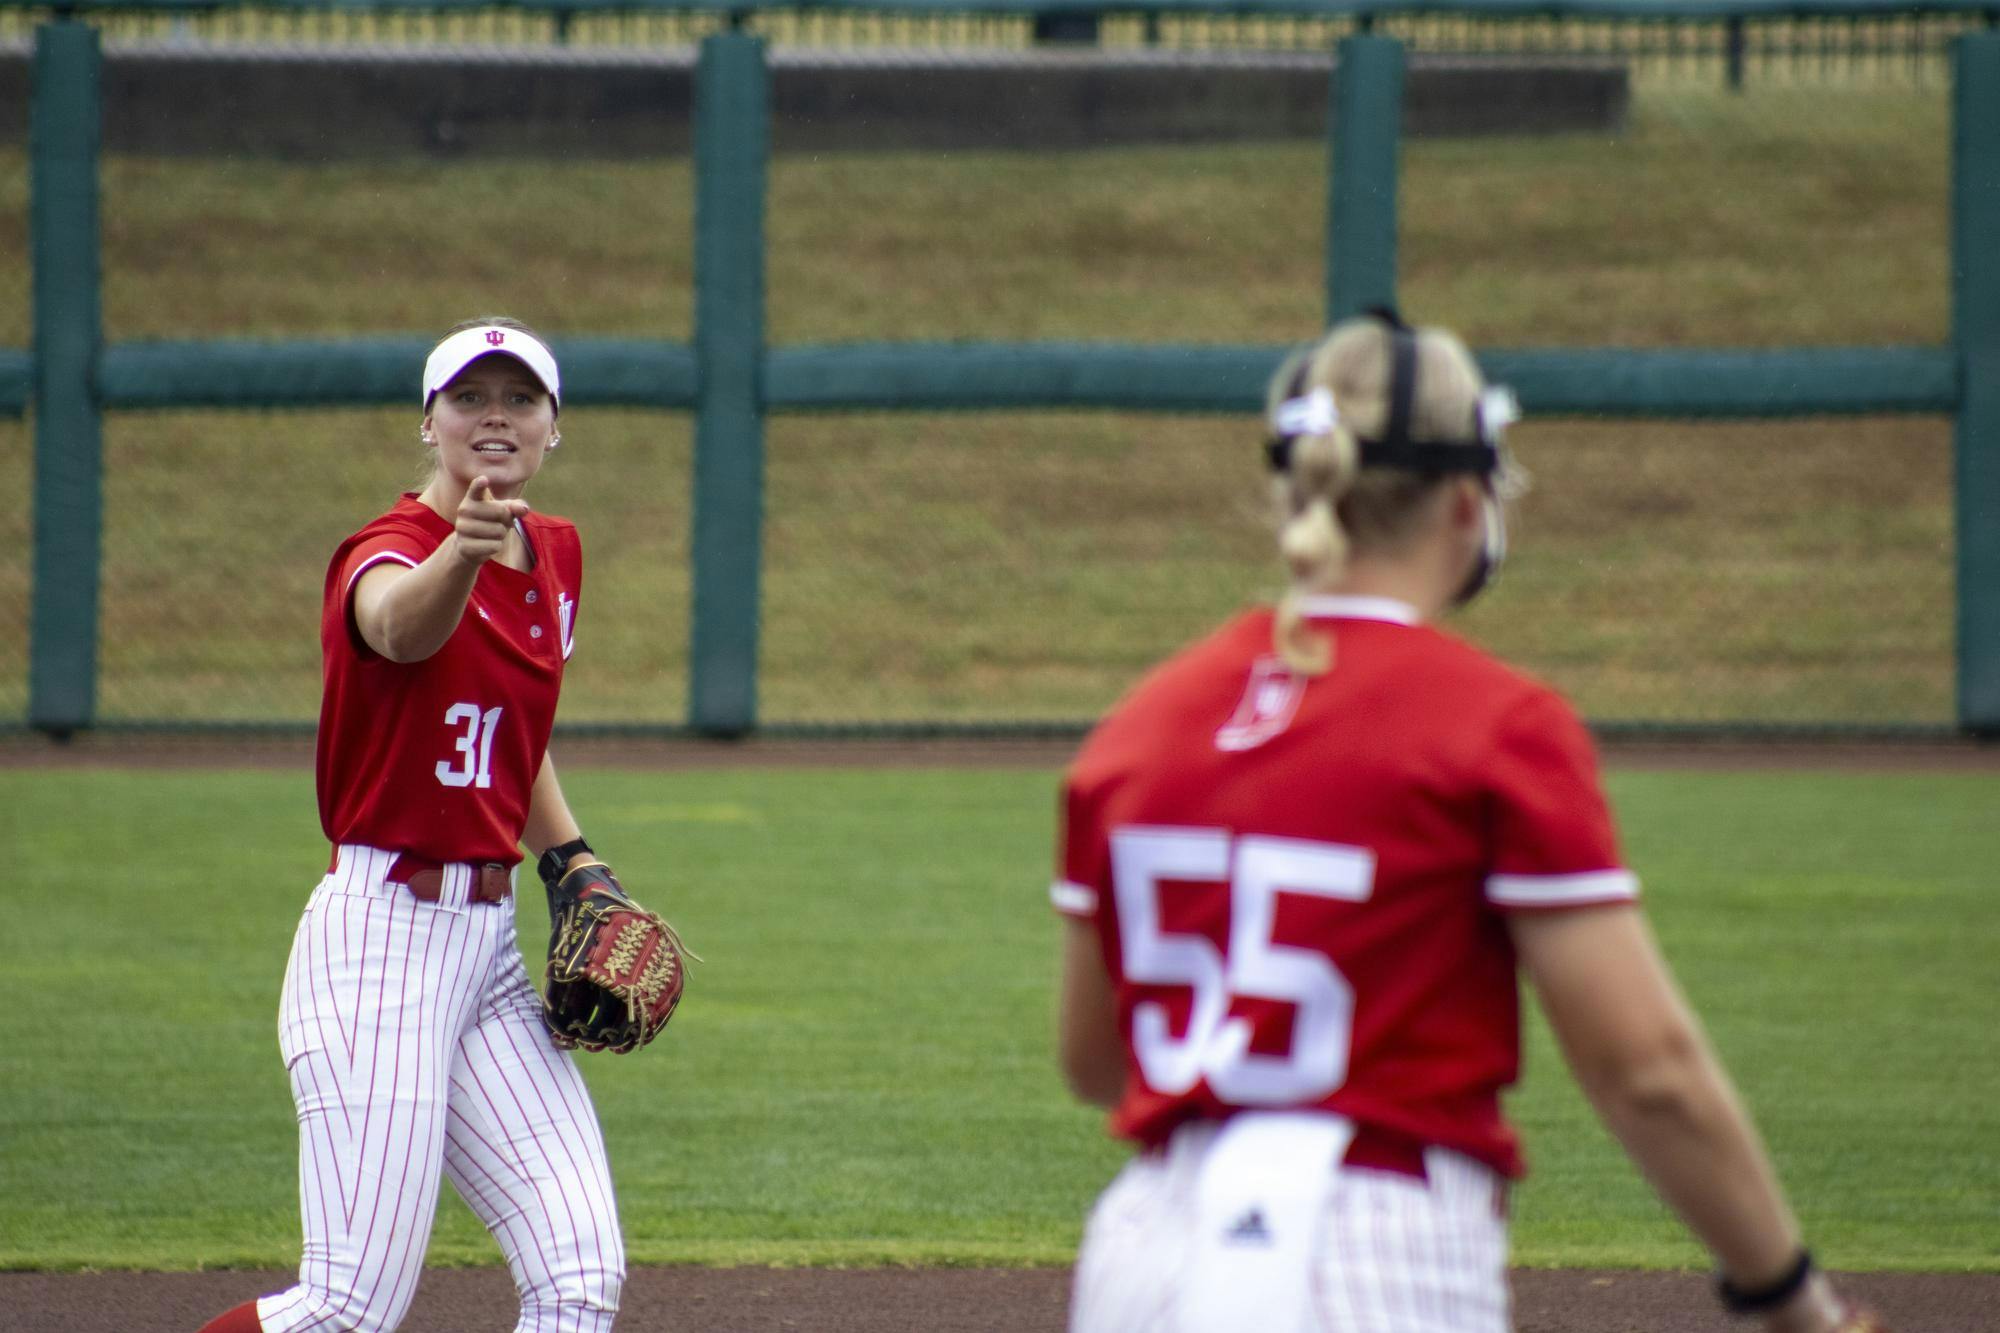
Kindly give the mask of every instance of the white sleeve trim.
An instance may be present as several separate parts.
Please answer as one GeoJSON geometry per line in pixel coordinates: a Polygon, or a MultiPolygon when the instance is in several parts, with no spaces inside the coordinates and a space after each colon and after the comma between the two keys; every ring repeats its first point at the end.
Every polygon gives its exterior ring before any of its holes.
{"type": "Polygon", "coordinates": [[[1622,869],[1555,875],[1497,875],[1487,878],[1484,895],[1491,904],[1512,907],[1557,907],[1634,900],[1639,897],[1639,882],[1635,875],[1622,869]]]}
{"type": "Polygon", "coordinates": [[[345,591],[351,594],[355,584],[363,573],[378,564],[387,561],[393,561],[414,569],[418,567],[418,561],[399,552],[389,551],[381,551],[372,555],[355,569],[348,580],[345,591]]]}
{"type": "Polygon", "coordinates": [[[1090,915],[1096,912],[1099,902],[1099,895],[1096,889],[1066,881],[1057,881],[1051,886],[1050,895],[1052,903],[1059,912],[1072,915],[1090,915]]]}

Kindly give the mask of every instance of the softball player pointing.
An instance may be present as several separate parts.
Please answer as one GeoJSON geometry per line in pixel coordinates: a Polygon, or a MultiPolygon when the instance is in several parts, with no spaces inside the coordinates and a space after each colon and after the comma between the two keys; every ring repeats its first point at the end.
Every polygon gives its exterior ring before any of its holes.
{"type": "Polygon", "coordinates": [[[281,1000],[280,1042],[299,1112],[303,1254],[297,1286],[232,1310],[206,1326],[217,1333],[394,1329],[410,1306],[432,1226],[441,1176],[448,1179],[499,1241],[521,1294],[521,1333],[596,1333],[612,1326],[625,1265],[610,1172],[593,1106],[571,1057],[553,1044],[515,943],[510,879],[522,845],[561,866],[588,857],[546,752],[581,589],[581,547],[570,523],[534,513],[520,495],[557,442],[561,389],[555,359],[539,338],[514,320],[488,319],[455,329],[429,356],[423,375],[423,441],[436,451],[433,479],[341,544],[328,570],[322,612],[324,683],[316,772],[322,825],[333,849],[328,873],[311,895],[294,942],[281,1000]]]}
{"type": "Polygon", "coordinates": [[[1502,502],[1511,479],[1499,432],[1514,413],[1506,392],[1487,389],[1460,341],[1381,315],[1345,323],[1282,369],[1271,387],[1269,459],[1292,587],[1277,609],[1247,613],[1156,669],[1090,736],[1067,778],[1056,907],[1067,916],[1061,1062],[1077,1095],[1112,1108],[1111,1127],[1142,1147],[1093,1210],[1077,1265],[1071,1327],[1079,1333],[1344,1330],[1353,1333],[1498,1333],[1508,1327],[1505,1200],[1524,1163],[1498,1099],[1519,1068],[1516,967],[1524,968],[1587,1095],[1641,1169],[1719,1261],[1725,1303],[1787,1333],[1869,1329],[1812,1267],[1764,1152],[1653,944],[1619,853],[1587,733],[1560,697],[1427,623],[1481,589],[1503,556],[1502,502]]]}

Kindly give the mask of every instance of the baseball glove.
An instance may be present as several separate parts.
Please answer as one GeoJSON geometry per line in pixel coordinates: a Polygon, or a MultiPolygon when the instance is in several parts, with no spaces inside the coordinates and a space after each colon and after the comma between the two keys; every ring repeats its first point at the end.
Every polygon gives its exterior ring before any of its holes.
{"type": "Polygon", "coordinates": [[[632,901],[604,863],[588,862],[573,867],[548,886],[552,926],[543,1007],[544,1022],[559,1047],[626,1054],[652,1041],[667,1024],[683,993],[686,950],[672,926],[632,901]]]}

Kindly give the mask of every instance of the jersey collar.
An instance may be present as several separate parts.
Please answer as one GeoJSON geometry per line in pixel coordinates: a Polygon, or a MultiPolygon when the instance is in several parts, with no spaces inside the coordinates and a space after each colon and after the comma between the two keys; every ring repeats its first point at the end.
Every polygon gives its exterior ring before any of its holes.
{"type": "Polygon", "coordinates": [[[1322,594],[1305,597],[1299,603],[1301,612],[1308,617],[1371,620],[1413,626],[1421,623],[1420,612],[1410,604],[1390,597],[1322,594]]]}
{"type": "Polygon", "coordinates": [[[441,536],[450,534],[454,529],[452,521],[442,516],[422,500],[418,492],[403,492],[396,510],[412,518],[423,526],[441,536]]]}

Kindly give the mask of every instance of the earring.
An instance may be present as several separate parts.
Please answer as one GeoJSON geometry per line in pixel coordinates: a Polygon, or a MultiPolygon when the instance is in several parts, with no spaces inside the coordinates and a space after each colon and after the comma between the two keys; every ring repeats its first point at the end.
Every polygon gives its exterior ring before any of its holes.
{"type": "Polygon", "coordinates": [[[547,447],[548,450],[553,450],[561,444],[562,438],[560,431],[553,432],[547,447]]]}
{"type": "Polygon", "coordinates": [[[437,442],[435,434],[430,429],[420,429],[419,436],[420,442],[426,446],[434,446],[437,442]]]}

